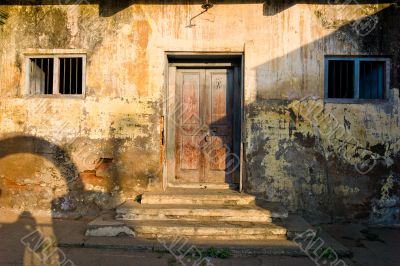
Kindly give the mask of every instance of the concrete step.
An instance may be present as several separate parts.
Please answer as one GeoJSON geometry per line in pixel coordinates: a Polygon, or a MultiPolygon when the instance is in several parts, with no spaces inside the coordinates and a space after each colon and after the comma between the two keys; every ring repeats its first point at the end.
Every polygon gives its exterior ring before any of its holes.
{"type": "Polygon", "coordinates": [[[280,226],[270,223],[231,222],[211,221],[124,221],[124,223],[112,223],[102,220],[96,220],[89,224],[86,234],[89,236],[99,236],[103,232],[117,232],[120,226],[121,232],[125,232],[127,227],[133,231],[136,237],[150,239],[172,239],[177,237],[175,236],[185,237],[189,239],[222,240],[282,240],[286,239],[286,229],[280,226]]]}
{"type": "MultiPolygon", "coordinates": [[[[230,250],[233,256],[253,256],[257,255],[294,256],[306,256],[313,253],[317,248],[321,253],[321,240],[323,240],[325,249],[330,248],[334,250],[338,256],[350,256],[351,252],[341,244],[321,230],[319,234],[321,238],[311,242],[304,242],[307,246],[308,252],[301,250],[297,242],[286,239],[257,240],[255,239],[241,239],[233,241],[231,237],[226,239],[218,240],[210,238],[204,238],[192,239],[178,234],[168,239],[155,239],[154,234],[150,240],[141,237],[128,225],[123,221],[116,221],[112,218],[116,216],[114,213],[104,214],[91,222],[87,225],[84,221],[87,230],[85,239],[81,237],[82,227],[78,227],[73,231],[62,235],[58,242],[58,247],[69,248],[110,249],[117,250],[132,251],[171,252],[174,254],[185,254],[187,250],[195,248],[205,252],[211,248],[221,250],[226,248],[230,250]]],[[[289,235],[291,228],[299,232],[305,230],[317,230],[310,225],[299,216],[290,215],[285,223],[287,227],[287,235],[289,235]]],[[[75,223],[78,221],[69,221],[75,223]]]]}
{"type": "Polygon", "coordinates": [[[165,204],[190,205],[247,205],[255,202],[255,197],[251,195],[243,194],[236,191],[231,190],[197,189],[171,189],[161,192],[148,192],[143,194],[141,201],[142,204],[158,204],[156,205],[165,204]]]}
{"type": "MultiPolygon", "coordinates": [[[[149,239],[169,239],[174,238],[177,236],[186,237],[190,239],[201,239],[224,240],[279,240],[286,239],[286,229],[282,227],[269,223],[227,222],[203,222],[181,221],[171,222],[147,221],[143,221],[142,224],[135,223],[132,228],[141,237],[149,239]]],[[[127,223],[129,227],[131,223],[127,223]]]]}
{"type": "MultiPolygon", "coordinates": [[[[271,223],[245,223],[241,222],[239,226],[235,223],[229,222],[209,222],[200,224],[191,222],[157,221],[135,221],[131,222],[114,220],[115,213],[107,213],[98,217],[87,225],[86,236],[83,240],[80,235],[72,240],[60,238],[59,247],[78,248],[113,249],[141,251],[145,250],[161,252],[175,252],[182,255],[188,249],[192,249],[193,245],[200,250],[205,251],[210,248],[222,249],[227,247],[236,256],[272,255],[283,256],[305,256],[320,248],[321,239],[325,242],[324,247],[333,249],[340,256],[350,256],[351,252],[323,231],[319,233],[320,238],[310,243],[306,241],[306,245],[312,244],[307,254],[299,248],[298,243],[284,237],[283,232],[286,231],[285,236],[295,236],[297,241],[298,235],[310,230],[318,231],[300,217],[292,214],[286,219],[281,219],[281,226],[275,221],[271,223]],[[204,233],[207,227],[211,229],[205,233],[219,233],[219,235],[194,235],[193,233],[204,233]],[[252,232],[248,229],[243,234],[238,228],[255,228],[252,232]],[[224,235],[217,231],[211,231],[216,227],[218,231],[222,228],[229,228],[223,231],[224,235]],[[193,234],[186,236],[181,234],[181,228],[185,228],[184,232],[193,234]],[[263,233],[258,236],[250,233],[263,233]],[[269,227],[271,231],[264,231],[269,227]],[[225,233],[234,233],[233,236],[225,233]]],[[[82,229],[79,228],[79,235],[82,229]]],[[[65,236],[70,237],[70,233],[65,236]]]]}
{"type": "Polygon", "coordinates": [[[161,221],[166,220],[197,221],[215,221],[260,222],[272,222],[272,213],[267,209],[261,208],[253,204],[245,205],[196,205],[146,204],[142,204],[132,201],[128,201],[116,209],[116,220],[157,220],[161,221]]]}
{"type": "Polygon", "coordinates": [[[194,183],[190,184],[186,183],[185,184],[175,183],[169,183],[168,186],[170,188],[175,189],[179,188],[184,189],[210,189],[229,190],[229,189],[236,190],[238,187],[239,186],[235,184],[219,183],[194,183]]]}

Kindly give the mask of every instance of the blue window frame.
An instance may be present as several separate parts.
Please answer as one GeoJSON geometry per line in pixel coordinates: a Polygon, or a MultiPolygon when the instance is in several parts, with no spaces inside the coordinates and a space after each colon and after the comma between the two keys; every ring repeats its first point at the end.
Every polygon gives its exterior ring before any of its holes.
{"type": "Polygon", "coordinates": [[[351,57],[327,56],[325,59],[325,99],[335,99],[343,101],[366,100],[381,100],[386,99],[390,81],[389,73],[390,59],[381,57],[351,57]]]}

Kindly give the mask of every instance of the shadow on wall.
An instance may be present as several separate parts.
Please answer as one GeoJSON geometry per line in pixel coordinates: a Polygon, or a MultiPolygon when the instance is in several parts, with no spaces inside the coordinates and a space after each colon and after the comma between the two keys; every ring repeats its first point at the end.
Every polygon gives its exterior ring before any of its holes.
{"type": "Polygon", "coordinates": [[[14,165],[19,169],[7,170],[7,165],[2,165],[6,171],[0,174],[0,180],[3,185],[0,189],[0,199],[6,206],[30,206],[36,209],[47,208],[48,204],[52,199],[51,210],[55,216],[72,216],[89,214],[95,214],[103,210],[113,208],[119,204],[127,197],[134,197],[148,188],[151,182],[159,182],[159,160],[154,151],[151,137],[136,137],[138,129],[144,135],[150,136],[153,129],[157,124],[151,123],[150,128],[139,126],[132,120],[132,116],[128,115],[120,117],[116,117],[110,127],[110,134],[107,138],[100,140],[92,140],[88,138],[78,138],[62,147],[39,137],[18,135],[5,138],[0,141],[0,160],[7,157],[12,161],[11,155],[24,155],[13,158],[20,160],[27,157],[31,161],[22,161],[14,165]],[[67,193],[63,196],[64,186],[65,182],[67,193]],[[47,164],[39,158],[44,159],[52,164],[47,164]],[[38,157],[28,157],[34,154],[38,157]],[[32,163],[37,163],[33,167],[32,163]]]}
{"type": "MultiPolygon", "coordinates": [[[[0,140],[0,160],[13,155],[27,154],[36,155],[44,158],[53,164],[59,171],[66,183],[68,192],[64,195],[58,198],[48,199],[52,202],[51,211],[51,217],[47,217],[46,214],[42,217],[40,211],[34,216],[28,211],[22,211],[18,217],[14,219],[15,213],[6,211],[1,211],[0,220],[0,239],[4,240],[0,245],[0,253],[1,263],[24,265],[72,265],[65,253],[59,248],[57,240],[70,234],[74,235],[77,229],[84,231],[87,223],[82,220],[64,220],[59,223],[57,218],[63,217],[72,218],[78,218],[82,215],[88,214],[87,210],[89,210],[93,201],[100,201],[105,200],[109,197],[108,193],[86,191],[79,172],[67,151],[59,146],[39,137],[29,136],[14,136],[0,140]]],[[[113,156],[119,156],[120,151],[117,146],[121,145],[121,141],[117,139],[113,139],[107,144],[112,146],[113,152],[113,156]]],[[[112,182],[118,183],[119,174],[117,173],[112,182]]],[[[98,214],[93,212],[88,215],[98,214]]],[[[21,165],[27,162],[21,161],[21,165]]],[[[0,198],[4,195],[0,193],[0,198]]],[[[110,137],[115,138],[114,134],[110,137]]],[[[107,161],[105,164],[111,163],[107,161]]]]}
{"type": "MultiPolygon", "coordinates": [[[[38,193],[43,189],[39,189],[32,188],[34,191],[30,191],[30,189],[24,185],[20,189],[28,189],[35,199],[31,198],[26,206],[36,206],[41,208],[39,203],[37,206],[36,201],[40,201],[51,202],[51,209],[53,216],[70,217],[74,217],[87,214],[95,214],[102,210],[102,206],[113,205],[110,203],[112,191],[92,191],[85,190],[85,185],[81,177],[85,177],[85,172],[80,173],[77,167],[71,158],[68,152],[59,146],[39,137],[29,136],[15,136],[0,140],[0,160],[10,155],[27,154],[36,155],[49,161],[59,172],[65,182],[67,189],[67,193],[59,197],[42,199],[43,194],[35,194],[34,190],[38,193]]],[[[1,193],[0,197],[12,197],[16,196],[12,193],[10,194],[7,188],[0,188],[1,193]]],[[[46,186],[51,186],[53,181],[51,180],[46,182],[46,186]]],[[[118,183],[118,175],[111,181],[118,183]]],[[[21,161],[19,165],[23,165],[27,162],[21,161]]],[[[48,197],[55,197],[50,195],[44,194],[48,197]]],[[[33,184],[38,180],[32,180],[33,184]]],[[[18,205],[16,201],[13,205],[18,205]]],[[[14,202],[16,199],[12,199],[14,202]]]]}
{"type": "MultiPolygon", "coordinates": [[[[400,53],[398,47],[398,43],[400,39],[400,29],[397,25],[400,17],[400,9],[392,5],[371,16],[363,18],[357,23],[346,24],[338,28],[332,33],[324,37],[302,46],[296,49],[256,67],[257,90],[257,99],[298,99],[308,96],[314,96],[323,97],[323,87],[324,59],[324,55],[340,55],[338,54],[329,54],[329,50],[356,51],[355,54],[343,54],[346,55],[366,55],[389,56],[392,62],[391,69],[391,88],[399,88],[400,80],[400,53]],[[309,65],[313,69],[307,69],[309,65]]],[[[329,18],[330,14],[325,14],[321,11],[317,10],[314,15],[322,26],[331,29],[334,25],[344,22],[329,18]]],[[[282,38],[282,42],[287,41],[282,38]]],[[[269,44],[265,44],[267,48],[269,44]]]]}
{"type": "Polygon", "coordinates": [[[9,155],[15,154],[28,153],[37,155],[41,156],[45,158],[51,162],[57,167],[61,174],[64,178],[67,185],[70,190],[83,189],[82,183],[79,178],[79,172],[72,160],[69,156],[67,152],[60,147],[44,139],[32,136],[16,136],[14,137],[7,138],[0,140],[0,159],[9,155]]]}
{"type": "MultiPolygon", "coordinates": [[[[390,175],[394,175],[394,180],[400,180],[399,164],[400,153],[396,154],[391,150],[396,141],[394,137],[389,141],[365,147],[355,146],[351,143],[343,143],[338,139],[329,139],[328,147],[319,134],[314,134],[309,120],[291,108],[293,101],[311,96],[323,99],[323,80],[315,77],[315,72],[323,73],[323,60],[329,45],[337,43],[346,45],[338,50],[358,51],[358,54],[390,56],[392,61],[391,70],[391,86],[389,97],[393,92],[392,88],[398,88],[400,81],[400,53],[398,49],[398,40],[400,40],[400,29],[397,25],[400,18],[400,9],[391,6],[374,15],[379,19],[376,27],[366,36],[357,35],[353,25],[344,25],[331,34],[256,67],[257,99],[246,106],[246,111],[250,144],[247,149],[247,186],[250,191],[258,192],[271,200],[276,200],[293,204],[300,210],[326,212],[333,216],[351,216],[355,218],[369,218],[373,220],[399,221],[400,217],[396,216],[400,203],[390,204],[390,200],[385,203],[380,201],[386,181],[390,175]],[[344,159],[341,152],[360,149],[385,156],[394,162],[391,166],[386,166],[385,161],[380,159],[371,172],[364,174],[358,172],[350,162],[344,159]],[[269,173],[274,167],[264,163],[265,158],[281,163],[288,183],[283,186],[283,181],[269,173]],[[374,209],[388,209],[387,216],[371,218],[374,209]],[[276,153],[272,155],[270,147],[278,147],[276,153]],[[312,70],[306,68],[312,64],[312,70]],[[266,165],[265,169],[258,166],[266,165]]],[[[365,113],[360,111],[360,105],[347,106],[347,114],[345,105],[331,105],[333,112],[344,109],[343,113],[337,112],[339,124],[347,119],[359,125],[342,125],[349,130],[354,127],[367,128],[365,124],[365,113]]],[[[393,115],[394,110],[393,101],[371,105],[371,110],[382,109],[385,113],[393,115]]],[[[399,192],[395,185],[389,190],[390,197],[399,192]]],[[[359,154],[353,153],[352,159],[357,160],[359,154]]],[[[363,140],[362,136],[357,135],[353,138],[363,140]]]]}
{"type": "MultiPolygon", "coordinates": [[[[20,154],[33,154],[45,158],[55,166],[65,181],[66,187],[67,185],[68,194],[59,199],[53,199],[52,210],[57,210],[61,207],[57,205],[63,205],[70,204],[78,208],[78,206],[84,204],[82,201],[84,193],[84,187],[79,175],[79,172],[77,168],[67,152],[60,147],[44,139],[32,136],[15,136],[0,140],[0,159],[7,157],[5,156],[20,154]]],[[[25,162],[21,162],[22,166],[25,162]]]]}

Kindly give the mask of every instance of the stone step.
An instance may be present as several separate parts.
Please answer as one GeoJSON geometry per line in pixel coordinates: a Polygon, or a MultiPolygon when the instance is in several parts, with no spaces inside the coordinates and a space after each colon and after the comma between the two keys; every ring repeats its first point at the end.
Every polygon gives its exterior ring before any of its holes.
{"type": "Polygon", "coordinates": [[[238,187],[239,186],[235,184],[219,183],[197,183],[187,184],[173,183],[169,183],[168,186],[169,188],[176,189],[210,189],[229,190],[229,189],[236,190],[238,187]]]}
{"type": "Polygon", "coordinates": [[[119,220],[171,220],[194,221],[215,221],[260,222],[271,222],[272,213],[267,209],[261,208],[253,204],[245,205],[189,205],[147,204],[142,204],[132,201],[128,201],[116,209],[116,219],[119,220]]]}
{"type": "Polygon", "coordinates": [[[239,192],[231,190],[224,190],[202,189],[171,189],[161,192],[147,192],[142,195],[141,204],[158,204],[156,205],[164,204],[191,205],[247,205],[255,202],[255,197],[251,195],[239,193],[239,192]]]}
{"type": "MultiPolygon", "coordinates": [[[[146,229],[147,233],[142,232],[136,232],[135,224],[140,227],[145,223],[157,230],[164,229],[161,225],[166,223],[157,222],[156,228],[154,221],[145,221],[129,223],[125,221],[118,221],[114,220],[114,213],[109,214],[103,214],[88,224],[85,238],[76,237],[76,242],[70,240],[60,239],[59,244],[60,247],[74,248],[81,248],[112,249],[142,251],[146,250],[154,252],[172,252],[175,254],[181,254],[194,247],[201,251],[205,251],[211,248],[221,249],[228,248],[234,256],[274,255],[279,256],[306,256],[317,249],[320,250],[319,242],[315,242],[315,245],[310,246],[307,254],[301,250],[296,242],[283,238],[283,234],[269,235],[270,239],[262,235],[244,235],[242,238],[237,230],[234,236],[218,235],[214,237],[210,236],[198,235],[197,238],[192,236],[188,237],[179,233],[175,235],[167,234],[160,234],[156,232],[148,233],[149,228],[146,229]],[[110,239],[113,236],[119,236],[110,239]]],[[[290,215],[288,219],[284,219],[283,227],[287,228],[286,235],[293,234],[293,230],[300,233],[306,230],[316,230],[299,216],[290,215]]],[[[340,256],[350,256],[351,252],[333,238],[320,231],[320,236],[325,243],[324,248],[331,248],[340,256]]],[[[277,227],[275,221],[274,224],[258,223],[248,223],[246,224],[254,227],[265,226],[277,227]]],[[[214,223],[214,227],[231,227],[231,223],[214,223]]],[[[188,223],[182,224],[181,222],[182,227],[189,227],[188,223]]],[[[176,223],[168,222],[171,225],[176,226],[176,223]]]]}
{"type": "Polygon", "coordinates": [[[135,221],[113,222],[101,220],[96,220],[89,224],[86,233],[87,236],[100,236],[105,232],[112,233],[112,235],[117,235],[120,233],[133,232],[134,236],[139,238],[154,239],[173,239],[177,237],[182,237],[190,239],[207,240],[282,240],[286,239],[286,229],[280,226],[270,223],[231,222],[209,221],[205,221],[201,222],[197,221],[135,221]]]}
{"type": "Polygon", "coordinates": [[[287,231],[284,227],[271,223],[259,222],[255,223],[249,222],[232,222],[210,221],[123,221],[107,220],[101,217],[88,224],[86,236],[116,236],[122,234],[132,235],[138,238],[153,239],[173,239],[177,237],[182,237],[195,240],[286,240],[287,231]]]}
{"type": "Polygon", "coordinates": [[[286,229],[282,227],[269,223],[230,222],[210,221],[204,222],[192,221],[137,221],[133,222],[126,222],[126,224],[136,232],[139,237],[149,238],[151,239],[158,238],[165,239],[174,238],[178,236],[194,239],[232,240],[259,240],[286,239],[286,229]]]}

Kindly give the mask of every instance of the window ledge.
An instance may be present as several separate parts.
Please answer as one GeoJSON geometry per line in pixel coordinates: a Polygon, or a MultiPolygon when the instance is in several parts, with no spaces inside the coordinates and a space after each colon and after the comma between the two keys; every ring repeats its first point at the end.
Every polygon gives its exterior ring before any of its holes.
{"type": "Polygon", "coordinates": [[[85,95],[75,95],[57,94],[48,94],[44,95],[40,94],[37,94],[33,95],[26,95],[22,97],[26,99],[32,98],[36,98],[35,99],[39,98],[43,98],[60,99],[85,99],[85,95]]]}
{"type": "Polygon", "coordinates": [[[36,56],[41,57],[39,56],[57,55],[61,56],[82,55],[86,55],[87,51],[83,49],[35,49],[30,48],[22,51],[22,54],[26,56],[36,56]]]}
{"type": "Polygon", "coordinates": [[[334,98],[325,98],[324,101],[325,103],[340,104],[369,104],[367,103],[374,104],[384,104],[389,102],[389,99],[352,99],[334,98]]]}

